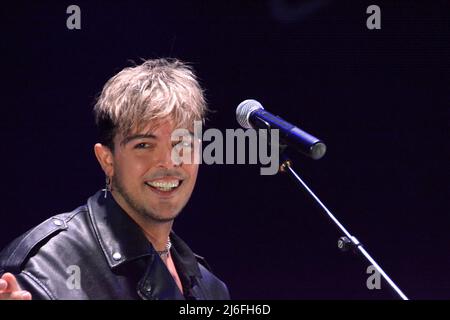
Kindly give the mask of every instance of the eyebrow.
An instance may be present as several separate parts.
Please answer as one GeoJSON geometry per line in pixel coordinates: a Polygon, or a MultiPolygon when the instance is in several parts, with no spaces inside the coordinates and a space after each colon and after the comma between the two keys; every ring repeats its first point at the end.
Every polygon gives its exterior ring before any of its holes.
{"type": "MultiPolygon", "coordinates": [[[[137,134],[126,137],[121,141],[121,145],[125,145],[132,141],[132,140],[141,139],[146,139],[144,138],[153,139],[157,139],[157,136],[153,134],[149,133],[145,134],[137,134]]],[[[189,136],[190,134],[191,138],[195,138],[195,136],[193,132],[189,131],[189,136]]]]}
{"type": "Polygon", "coordinates": [[[156,139],[157,137],[157,136],[153,134],[134,134],[136,135],[129,136],[124,138],[121,142],[122,145],[125,145],[129,143],[130,141],[138,139],[145,139],[143,138],[156,139]]]}

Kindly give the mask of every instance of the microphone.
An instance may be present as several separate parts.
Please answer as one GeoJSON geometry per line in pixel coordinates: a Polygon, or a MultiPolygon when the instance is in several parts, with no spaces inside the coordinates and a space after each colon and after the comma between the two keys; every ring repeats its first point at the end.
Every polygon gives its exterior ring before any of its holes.
{"type": "Polygon", "coordinates": [[[239,124],[244,128],[249,128],[274,129],[278,129],[283,143],[292,146],[305,155],[310,157],[315,160],[322,158],[326,151],[326,146],[324,142],[299,128],[265,110],[261,104],[257,100],[249,99],[240,103],[236,110],[236,117],[239,124]]]}

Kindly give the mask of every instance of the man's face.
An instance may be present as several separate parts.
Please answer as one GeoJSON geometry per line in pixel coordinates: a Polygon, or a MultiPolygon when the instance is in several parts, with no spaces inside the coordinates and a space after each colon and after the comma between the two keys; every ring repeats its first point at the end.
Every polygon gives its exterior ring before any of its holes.
{"type": "Polygon", "coordinates": [[[155,222],[165,222],[172,221],[179,213],[187,203],[192,193],[196,181],[198,170],[198,164],[185,164],[175,165],[172,161],[172,148],[178,143],[171,140],[171,134],[175,128],[171,120],[148,124],[141,132],[135,132],[126,137],[117,134],[114,140],[112,187],[112,192],[116,200],[122,208],[130,214],[137,214],[142,218],[149,219],[155,222]]]}

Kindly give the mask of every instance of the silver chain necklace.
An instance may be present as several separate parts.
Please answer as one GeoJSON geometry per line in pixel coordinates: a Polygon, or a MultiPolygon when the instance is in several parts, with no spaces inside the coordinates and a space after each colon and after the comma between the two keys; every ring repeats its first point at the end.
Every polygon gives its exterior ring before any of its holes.
{"type": "Polygon", "coordinates": [[[170,250],[172,246],[172,244],[169,238],[166,245],[166,248],[164,250],[160,251],[155,250],[160,257],[163,258],[167,258],[169,256],[170,250]]]}

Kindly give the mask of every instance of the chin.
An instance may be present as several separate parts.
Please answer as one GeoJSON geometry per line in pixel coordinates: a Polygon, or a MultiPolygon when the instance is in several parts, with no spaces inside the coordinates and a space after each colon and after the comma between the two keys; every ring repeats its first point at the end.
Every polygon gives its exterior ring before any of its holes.
{"type": "Polygon", "coordinates": [[[172,210],[170,211],[160,211],[156,214],[152,213],[147,213],[147,217],[156,222],[163,223],[171,222],[172,221],[178,216],[179,212],[177,211],[172,210]]]}

